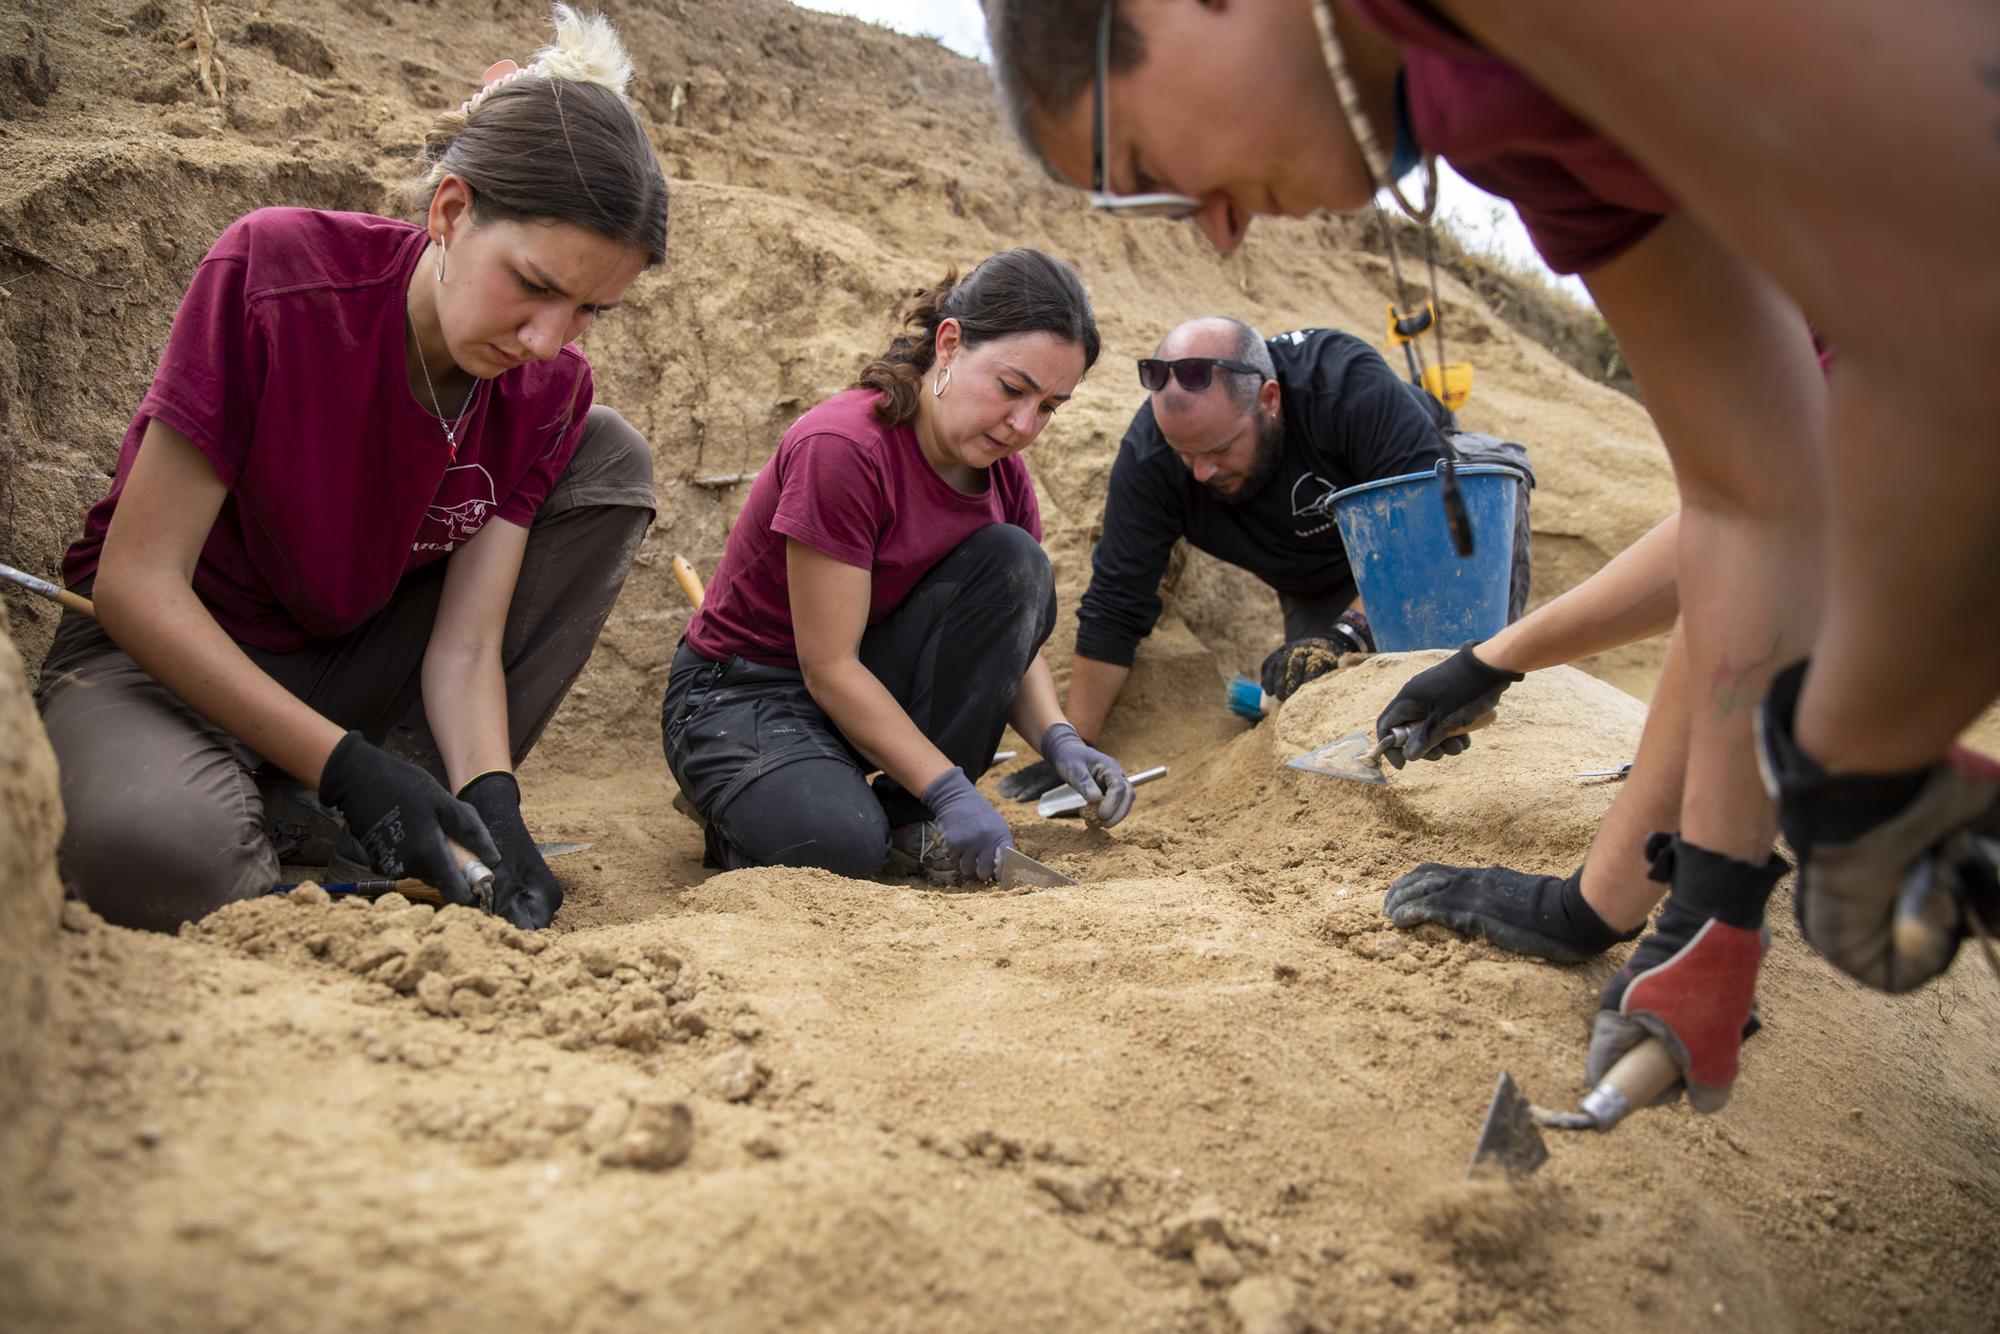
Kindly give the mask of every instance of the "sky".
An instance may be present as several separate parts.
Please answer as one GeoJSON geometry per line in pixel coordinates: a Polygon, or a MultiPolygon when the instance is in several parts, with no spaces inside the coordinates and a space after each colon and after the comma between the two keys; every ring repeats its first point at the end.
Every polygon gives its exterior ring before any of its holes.
{"type": "MultiPolygon", "coordinates": [[[[900,32],[934,37],[956,52],[981,61],[989,59],[983,16],[978,0],[794,0],[804,7],[867,19],[900,32]]],[[[1586,305],[1590,304],[1581,282],[1572,277],[1558,278],[1543,267],[1510,205],[1474,187],[1440,163],[1440,212],[1469,244],[1541,272],[1586,305]]]]}

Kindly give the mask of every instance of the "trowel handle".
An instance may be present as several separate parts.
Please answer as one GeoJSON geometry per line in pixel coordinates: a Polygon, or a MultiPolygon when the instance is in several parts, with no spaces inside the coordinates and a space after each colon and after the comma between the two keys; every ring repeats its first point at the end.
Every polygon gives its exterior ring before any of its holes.
{"type": "Polygon", "coordinates": [[[1580,1106],[1600,1130],[1610,1130],[1633,1111],[1650,1105],[1683,1077],[1682,1071],[1664,1044],[1650,1035],[1626,1052],[1582,1100],[1580,1106]]]}
{"type": "MultiPolygon", "coordinates": [[[[1386,749],[1400,748],[1404,745],[1412,729],[1409,725],[1400,725],[1393,728],[1387,736],[1380,738],[1372,749],[1363,757],[1367,763],[1376,763],[1386,749]]],[[[1466,725],[1455,729],[1445,735],[1441,740],[1464,735],[1486,728],[1494,722],[1498,711],[1489,711],[1466,725]]]]}

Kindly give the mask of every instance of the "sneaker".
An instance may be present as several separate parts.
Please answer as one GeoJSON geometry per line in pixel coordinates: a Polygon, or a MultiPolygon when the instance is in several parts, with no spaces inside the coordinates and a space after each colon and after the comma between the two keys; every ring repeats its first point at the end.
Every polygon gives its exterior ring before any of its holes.
{"type": "Polygon", "coordinates": [[[936,822],[925,820],[902,825],[891,830],[891,846],[884,872],[892,875],[921,876],[936,884],[955,883],[959,878],[955,863],[950,856],[936,822]]]}
{"type": "Polygon", "coordinates": [[[256,779],[263,808],[262,825],[281,863],[312,867],[327,865],[343,839],[351,840],[341,816],[321,803],[312,789],[285,775],[259,775],[256,779]]]}

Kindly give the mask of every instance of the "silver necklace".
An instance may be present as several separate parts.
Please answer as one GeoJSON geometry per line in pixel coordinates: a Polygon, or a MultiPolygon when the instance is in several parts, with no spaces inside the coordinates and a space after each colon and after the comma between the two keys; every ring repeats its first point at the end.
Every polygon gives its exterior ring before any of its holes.
{"type": "Polygon", "coordinates": [[[449,461],[455,463],[458,431],[470,410],[472,404],[484,382],[477,379],[468,394],[455,420],[447,420],[428,371],[427,362],[421,344],[421,338],[415,325],[413,315],[406,313],[419,356],[419,363],[433,406],[435,415],[447,440],[449,461]]]}

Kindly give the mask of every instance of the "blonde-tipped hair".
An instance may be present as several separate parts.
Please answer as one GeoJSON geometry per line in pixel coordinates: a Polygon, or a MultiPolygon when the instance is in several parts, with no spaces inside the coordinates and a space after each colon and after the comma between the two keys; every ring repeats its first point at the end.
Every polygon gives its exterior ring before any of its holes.
{"type": "Polygon", "coordinates": [[[551,17],[555,39],[535,53],[533,63],[545,68],[547,77],[597,85],[624,96],[634,74],[633,64],[612,24],[602,14],[581,15],[568,4],[555,4],[551,17]]]}
{"type": "Polygon", "coordinates": [[[551,15],[554,37],[528,65],[492,81],[461,105],[439,115],[421,150],[424,168],[412,191],[424,204],[446,176],[456,176],[472,189],[476,218],[573,222],[644,253],[649,265],[663,262],[666,253],[668,190],[658,162],[627,93],[634,67],[612,24],[601,15],[582,15],[567,4],[556,4],[551,15]]]}

